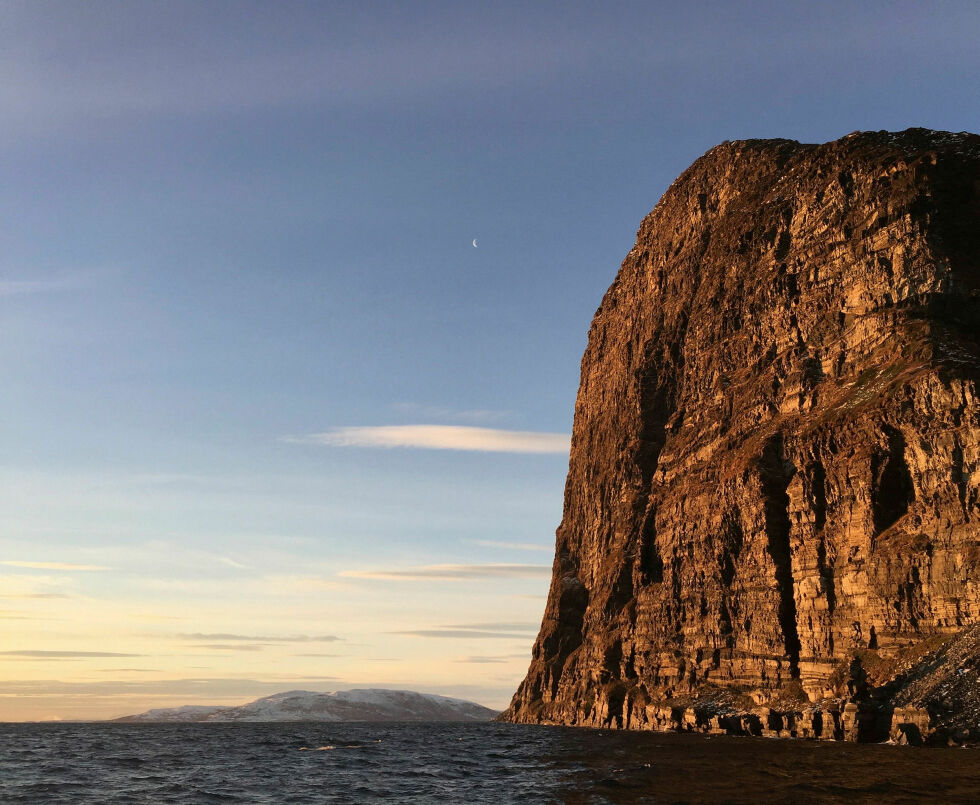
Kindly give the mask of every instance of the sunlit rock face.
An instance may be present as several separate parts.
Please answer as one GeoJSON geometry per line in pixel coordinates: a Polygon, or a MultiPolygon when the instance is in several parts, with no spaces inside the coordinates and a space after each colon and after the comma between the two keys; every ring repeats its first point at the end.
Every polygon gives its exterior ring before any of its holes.
{"type": "Polygon", "coordinates": [[[581,370],[564,507],[549,598],[530,668],[505,717],[515,721],[651,728],[665,704],[710,698],[747,708],[792,700],[798,708],[834,697],[857,696],[853,658],[876,670],[875,685],[892,680],[897,664],[980,620],[980,136],[913,129],[899,133],[856,133],[822,146],[777,139],[727,142],[710,150],[678,178],[647,218],[593,320],[581,370]]]}

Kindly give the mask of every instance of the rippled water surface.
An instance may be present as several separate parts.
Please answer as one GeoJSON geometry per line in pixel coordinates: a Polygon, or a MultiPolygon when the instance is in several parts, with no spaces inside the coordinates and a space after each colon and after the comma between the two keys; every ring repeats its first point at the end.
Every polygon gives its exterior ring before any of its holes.
{"type": "Polygon", "coordinates": [[[326,803],[395,802],[522,803],[759,802],[980,802],[980,749],[926,749],[670,734],[630,733],[494,724],[218,724],[146,725],[103,724],[0,724],[0,803],[326,803]]]}

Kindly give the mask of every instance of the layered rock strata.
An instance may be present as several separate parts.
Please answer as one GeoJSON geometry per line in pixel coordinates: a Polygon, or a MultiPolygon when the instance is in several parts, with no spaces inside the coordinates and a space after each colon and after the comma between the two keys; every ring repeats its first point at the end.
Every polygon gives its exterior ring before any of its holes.
{"type": "Polygon", "coordinates": [[[504,717],[513,721],[635,728],[690,728],[847,737],[886,738],[893,721],[930,731],[940,719],[922,696],[895,700],[909,656],[932,656],[980,616],[980,136],[912,129],[899,133],[857,133],[820,146],[779,139],[727,142],[709,151],[678,178],[640,227],[636,241],[594,317],[582,366],[564,505],[548,602],[529,672],[504,717]]]}

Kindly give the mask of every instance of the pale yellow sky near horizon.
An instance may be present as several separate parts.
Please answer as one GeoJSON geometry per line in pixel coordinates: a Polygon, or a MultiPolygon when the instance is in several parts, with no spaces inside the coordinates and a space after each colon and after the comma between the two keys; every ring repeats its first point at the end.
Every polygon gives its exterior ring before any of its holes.
{"type": "MultiPolygon", "coordinates": [[[[142,551],[102,549],[105,564],[9,559],[0,561],[0,613],[5,638],[0,653],[0,721],[106,719],[162,707],[190,704],[237,704],[291,688],[327,691],[356,687],[396,687],[465,698],[503,710],[527,668],[548,581],[545,565],[515,564],[397,566],[338,570],[312,562],[295,574],[256,572],[244,563],[221,577],[141,578],[132,568],[142,551]]],[[[144,546],[143,559],[150,567],[168,550],[166,545],[144,546]]]]}
{"type": "Polygon", "coordinates": [[[346,492],[331,475],[246,473],[232,474],[88,471],[26,472],[0,466],[3,520],[0,538],[0,721],[108,719],[165,706],[239,704],[289,689],[329,691],[354,687],[393,687],[458,697],[503,710],[526,671],[550,580],[553,546],[524,536],[544,528],[508,531],[498,525],[501,514],[518,523],[545,503],[555,520],[558,495],[545,495],[518,477],[504,510],[479,477],[442,483],[438,499],[423,493],[429,479],[408,474],[373,486],[353,477],[346,492]],[[395,522],[395,536],[378,535],[395,522]]]}

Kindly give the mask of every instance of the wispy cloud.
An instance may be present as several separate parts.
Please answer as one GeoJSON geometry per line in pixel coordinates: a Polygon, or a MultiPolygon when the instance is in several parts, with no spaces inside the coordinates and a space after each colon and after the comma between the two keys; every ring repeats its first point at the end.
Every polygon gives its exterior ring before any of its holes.
{"type": "Polygon", "coordinates": [[[41,294],[57,292],[73,289],[85,283],[79,278],[73,276],[53,279],[39,280],[0,280],[0,297],[41,294]]]}
{"type": "Polygon", "coordinates": [[[483,547],[525,551],[552,552],[555,546],[537,543],[527,543],[500,541],[480,540],[475,540],[471,543],[483,547]]]}
{"type": "Polygon", "coordinates": [[[105,566],[69,563],[63,562],[46,562],[11,560],[0,560],[0,565],[23,568],[51,570],[76,571],[100,571],[109,570],[110,568],[105,566]]]}
{"type": "Polygon", "coordinates": [[[98,672],[103,673],[159,673],[159,669],[147,668],[110,668],[108,669],[98,669],[98,672]]]}
{"type": "Polygon", "coordinates": [[[506,663],[515,659],[525,660],[530,658],[530,651],[525,653],[515,654],[484,656],[472,656],[457,658],[452,662],[461,663],[486,664],[491,664],[506,663]]]}
{"type": "Polygon", "coordinates": [[[540,629],[540,623],[536,622],[492,622],[490,623],[452,624],[443,627],[451,629],[463,629],[491,631],[525,631],[535,633],[540,629]]]}
{"type": "Polygon", "coordinates": [[[279,574],[265,577],[258,581],[258,588],[264,592],[279,595],[288,593],[292,594],[315,593],[324,591],[349,589],[349,584],[331,579],[318,576],[304,576],[288,574],[279,574]]]}
{"type": "Polygon", "coordinates": [[[469,629],[420,629],[416,630],[393,631],[388,634],[428,638],[463,639],[529,639],[531,635],[524,633],[493,631],[485,631],[469,629]]]}
{"type": "Polygon", "coordinates": [[[320,642],[335,642],[344,639],[333,635],[322,635],[316,636],[304,635],[282,636],[265,636],[245,635],[226,633],[188,633],[175,635],[178,639],[197,641],[237,641],[257,643],[297,643],[320,642]]]}
{"type": "Polygon", "coordinates": [[[185,695],[190,699],[240,697],[266,695],[283,690],[283,681],[291,684],[309,682],[333,681],[337,677],[323,676],[279,676],[272,679],[255,680],[244,677],[227,677],[151,680],[108,680],[92,682],[70,682],[47,680],[7,680],[0,682],[0,695],[49,696],[56,693],[106,696],[114,698],[142,694],[185,695]]]}
{"type": "Polygon", "coordinates": [[[538,630],[539,624],[532,622],[525,622],[487,622],[464,624],[454,624],[442,625],[436,628],[410,630],[390,632],[394,634],[430,638],[469,639],[496,639],[501,638],[527,640],[534,636],[538,630]]]}
{"type": "Polygon", "coordinates": [[[245,570],[250,569],[250,567],[229,557],[223,556],[217,556],[216,558],[218,562],[237,569],[241,569],[245,570]]]}
{"type": "Polygon", "coordinates": [[[464,581],[501,578],[540,578],[550,576],[551,567],[547,565],[519,564],[499,564],[441,564],[402,569],[382,570],[350,570],[339,573],[341,577],[373,580],[426,581],[440,580],[445,581],[464,581]]]}
{"type": "Polygon", "coordinates": [[[499,664],[506,663],[509,661],[501,657],[474,656],[472,657],[466,657],[453,660],[455,663],[478,664],[499,664]]]}
{"type": "Polygon", "coordinates": [[[124,657],[135,657],[146,656],[140,654],[109,652],[87,651],[61,651],[39,650],[17,650],[15,651],[0,651],[0,656],[23,657],[27,658],[44,659],[85,658],[111,657],[117,658],[124,657]]]}
{"type": "Polygon", "coordinates": [[[99,268],[80,268],[51,276],[14,279],[6,279],[0,278],[0,298],[7,297],[58,293],[86,287],[102,279],[118,273],[117,269],[109,267],[99,268]]]}
{"type": "Polygon", "coordinates": [[[479,427],[436,425],[399,425],[389,426],[342,427],[325,432],[296,437],[285,437],[286,442],[341,447],[396,448],[539,454],[568,454],[571,437],[562,433],[505,430],[479,427]]]}
{"type": "Polygon", "coordinates": [[[188,648],[218,651],[229,651],[252,652],[262,651],[268,644],[242,643],[216,643],[212,644],[202,643],[187,644],[188,648]]]}

